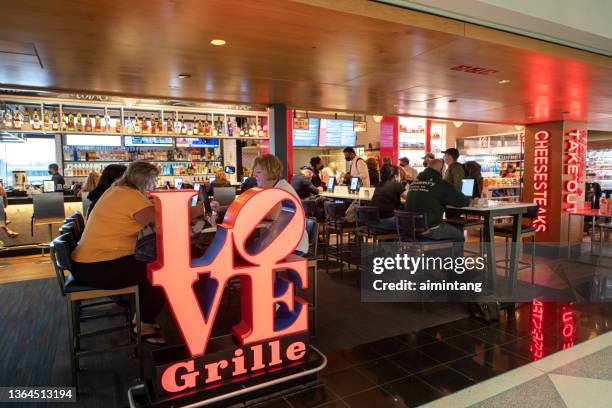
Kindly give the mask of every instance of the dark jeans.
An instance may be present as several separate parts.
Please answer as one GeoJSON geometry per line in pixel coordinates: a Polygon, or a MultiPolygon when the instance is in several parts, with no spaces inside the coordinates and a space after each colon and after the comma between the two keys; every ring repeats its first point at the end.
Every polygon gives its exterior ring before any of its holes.
{"type": "Polygon", "coordinates": [[[370,227],[387,231],[393,232],[397,232],[396,222],[396,218],[397,217],[393,216],[388,218],[383,218],[377,223],[371,223],[370,227]]]}
{"type": "Polygon", "coordinates": [[[423,236],[429,239],[436,240],[446,240],[454,242],[453,247],[453,256],[456,257],[463,256],[463,250],[465,239],[463,231],[445,222],[441,222],[438,227],[430,230],[428,234],[424,234],[423,236]]]}
{"type": "Polygon", "coordinates": [[[146,323],[154,323],[165,302],[164,294],[161,288],[156,286],[152,286],[147,277],[147,263],[135,259],[133,255],[112,260],[92,263],[85,263],[73,262],[73,269],[71,272],[78,281],[86,285],[99,289],[111,290],[138,285],[139,289],[139,293],[141,314],[141,320],[146,323]]]}

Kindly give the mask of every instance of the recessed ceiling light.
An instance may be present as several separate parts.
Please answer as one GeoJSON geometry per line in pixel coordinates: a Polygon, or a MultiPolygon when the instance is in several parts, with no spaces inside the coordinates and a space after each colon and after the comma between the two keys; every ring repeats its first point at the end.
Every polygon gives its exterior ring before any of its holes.
{"type": "Polygon", "coordinates": [[[221,46],[226,44],[226,41],[221,39],[214,39],[209,42],[213,45],[217,46],[221,46]]]}
{"type": "Polygon", "coordinates": [[[178,75],[178,78],[181,79],[186,79],[191,78],[191,75],[187,73],[182,73],[178,75]]]}
{"type": "Polygon", "coordinates": [[[498,84],[507,84],[511,82],[511,81],[507,79],[503,79],[503,80],[498,81],[498,84]]]}
{"type": "Polygon", "coordinates": [[[457,101],[457,99],[449,99],[448,102],[451,103],[456,103],[457,101]]]}
{"type": "Polygon", "coordinates": [[[168,87],[171,89],[179,89],[179,86],[175,85],[169,85],[168,87]]]}

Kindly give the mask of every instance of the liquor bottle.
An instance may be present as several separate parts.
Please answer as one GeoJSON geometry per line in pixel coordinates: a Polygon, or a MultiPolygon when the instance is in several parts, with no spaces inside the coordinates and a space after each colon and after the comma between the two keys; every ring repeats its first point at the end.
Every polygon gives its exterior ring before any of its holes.
{"type": "Polygon", "coordinates": [[[95,120],[95,132],[102,132],[102,121],[100,116],[98,115],[96,115],[95,120]]]}
{"type": "Polygon", "coordinates": [[[264,137],[265,135],[265,134],[261,125],[261,123],[259,119],[257,121],[257,133],[259,137],[264,137]]]}
{"type": "Polygon", "coordinates": [[[126,133],[131,134],[133,133],[133,128],[132,121],[130,116],[128,116],[125,123],[124,128],[125,126],[126,133]]]}
{"type": "Polygon", "coordinates": [[[184,121],[184,117],[181,117],[181,125],[180,132],[182,135],[186,135],[188,132],[185,120],[184,121]]]}
{"type": "Polygon", "coordinates": [[[196,119],[195,115],[192,124],[192,135],[198,135],[199,131],[199,124],[196,120],[196,119]]]}
{"type": "Polygon", "coordinates": [[[7,107],[4,117],[4,124],[5,128],[13,128],[13,116],[8,108],[7,107]]]}
{"type": "Polygon", "coordinates": [[[134,133],[136,134],[140,134],[141,132],[141,124],[137,114],[135,115],[134,124],[134,133]]]}
{"type": "Polygon", "coordinates": [[[158,134],[158,126],[156,117],[155,120],[151,115],[150,123],[151,121],[151,133],[154,134],[158,134]]]}
{"type": "Polygon", "coordinates": [[[89,114],[88,113],[85,122],[85,132],[92,132],[93,130],[92,126],[92,122],[89,114]]]}
{"type": "Polygon", "coordinates": [[[211,136],[211,130],[210,125],[208,121],[209,120],[205,120],[203,126],[203,134],[206,136],[211,136]]]}
{"type": "Polygon", "coordinates": [[[25,108],[24,114],[23,117],[23,122],[21,125],[24,130],[32,129],[31,128],[30,117],[30,114],[28,108],[25,108]]]}
{"type": "Polygon", "coordinates": [[[42,123],[43,130],[50,130],[51,128],[50,118],[49,113],[48,111],[44,111],[43,118],[43,125],[42,123]]]}
{"type": "Polygon", "coordinates": [[[241,136],[240,135],[240,130],[241,130],[236,121],[233,122],[232,136],[237,137],[241,136]]]}
{"type": "Polygon", "coordinates": [[[227,132],[228,136],[233,136],[233,125],[232,121],[228,119],[227,124],[227,132]]]}
{"type": "Polygon", "coordinates": [[[32,116],[32,122],[33,120],[32,126],[33,130],[41,130],[40,117],[37,109],[35,109],[32,116]]]}
{"type": "Polygon", "coordinates": [[[59,130],[59,125],[58,116],[57,112],[54,111],[52,117],[52,130],[59,130]]]}
{"type": "Polygon", "coordinates": [[[67,127],[69,131],[74,131],[75,129],[75,119],[73,114],[71,112],[68,117],[68,123],[67,127]]]}
{"type": "Polygon", "coordinates": [[[245,133],[246,125],[244,120],[242,123],[242,126],[238,129],[240,129],[239,134],[240,137],[244,137],[246,136],[245,133]]]}
{"type": "Polygon", "coordinates": [[[143,115],[143,119],[141,121],[141,132],[144,134],[148,134],[149,132],[149,126],[147,121],[145,117],[143,115]]]}
{"type": "Polygon", "coordinates": [[[205,133],[205,128],[203,122],[200,120],[198,120],[198,132],[200,135],[204,135],[205,133]]]}
{"type": "Polygon", "coordinates": [[[83,122],[81,113],[79,111],[76,116],[76,130],[80,132],[84,131],[83,130],[83,122]]]}
{"type": "Polygon", "coordinates": [[[217,126],[214,120],[214,116],[213,118],[212,125],[212,136],[215,137],[219,135],[218,131],[217,126]]]}
{"type": "Polygon", "coordinates": [[[174,124],[172,118],[168,118],[167,121],[166,133],[169,134],[174,134],[174,124]]]}
{"type": "Polygon", "coordinates": [[[104,132],[106,133],[110,133],[111,129],[110,120],[110,115],[106,114],[104,116],[104,132]]]}
{"type": "Polygon", "coordinates": [[[163,134],[164,130],[163,126],[163,122],[160,118],[158,121],[156,118],[156,122],[157,132],[159,134],[163,134]]]}
{"type": "Polygon", "coordinates": [[[116,133],[121,133],[122,131],[122,127],[121,118],[119,118],[116,120],[115,129],[116,133]]]}

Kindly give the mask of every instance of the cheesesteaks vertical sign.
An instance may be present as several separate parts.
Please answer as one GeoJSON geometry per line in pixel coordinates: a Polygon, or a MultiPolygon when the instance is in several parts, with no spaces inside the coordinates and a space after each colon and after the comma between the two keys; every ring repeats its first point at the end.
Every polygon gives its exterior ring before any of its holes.
{"type": "Polygon", "coordinates": [[[539,205],[538,215],[533,222],[536,232],[547,232],[549,219],[548,214],[549,192],[549,161],[550,151],[549,147],[550,141],[550,134],[546,131],[539,131],[535,133],[534,164],[533,191],[533,202],[539,205]]]}
{"type": "Polygon", "coordinates": [[[204,255],[197,259],[191,259],[189,209],[193,191],[156,191],[151,194],[156,200],[157,249],[158,261],[149,265],[149,280],[162,288],[186,345],[187,357],[170,357],[157,366],[154,382],[158,395],[184,392],[248,380],[252,381],[255,376],[298,364],[306,359],[308,347],[308,303],[294,295],[295,288],[307,288],[307,260],[292,254],[304,233],[305,221],[303,210],[298,200],[284,190],[255,188],[242,193],[230,207],[211,244],[204,255]],[[234,343],[213,347],[209,343],[211,332],[219,310],[224,289],[232,278],[241,278],[241,320],[233,329],[234,343]],[[250,237],[267,213],[281,205],[281,214],[269,229],[274,231],[255,248],[250,245],[250,237]],[[196,293],[194,286],[203,282],[204,291],[196,293]],[[287,271],[285,278],[280,277],[280,271],[287,271]]]}
{"type": "Polygon", "coordinates": [[[572,130],[567,135],[564,145],[564,179],[565,177],[563,192],[563,210],[566,212],[577,212],[579,204],[584,193],[584,176],[585,160],[587,132],[584,130],[572,130]]]}

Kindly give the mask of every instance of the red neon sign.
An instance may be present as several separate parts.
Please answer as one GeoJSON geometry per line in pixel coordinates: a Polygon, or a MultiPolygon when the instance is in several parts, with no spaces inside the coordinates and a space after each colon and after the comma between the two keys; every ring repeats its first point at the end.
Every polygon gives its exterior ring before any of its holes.
{"type": "Polygon", "coordinates": [[[543,324],[544,320],[544,306],[542,302],[534,299],[532,302],[531,319],[531,336],[532,334],[530,349],[533,361],[543,358],[544,342],[543,324]]]}
{"type": "Polygon", "coordinates": [[[562,349],[566,350],[565,349],[573,347],[575,343],[575,336],[576,332],[575,323],[575,316],[572,302],[570,304],[562,308],[562,336],[563,340],[562,349]]]}
{"type": "Polygon", "coordinates": [[[564,160],[566,180],[564,184],[563,199],[563,206],[566,212],[576,212],[578,209],[578,203],[579,199],[583,194],[586,142],[587,131],[581,130],[574,130],[568,133],[568,138],[564,146],[564,160]]]}
{"type": "MultiPolygon", "coordinates": [[[[212,329],[227,282],[234,277],[241,277],[241,322],[232,328],[234,337],[241,346],[258,343],[250,347],[236,348],[233,358],[209,362],[204,365],[204,384],[262,369],[303,358],[307,352],[305,342],[296,341],[281,348],[280,337],[308,332],[307,303],[294,295],[294,286],[307,287],[307,261],[292,254],[301,239],[305,224],[303,210],[298,200],[285,191],[278,189],[260,189],[254,188],[240,195],[229,208],[224,219],[206,253],[200,259],[190,260],[189,207],[194,191],[158,191],[151,193],[157,201],[158,249],[158,261],[149,265],[149,278],[153,284],[162,287],[191,356],[200,356],[205,354],[212,329]],[[256,251],[247,248],[247,240],[269,211],[281,204],[285,210],[277,222],[282,229],[268,245],[256,251]],[[208,278],[205,299],[198,299],[192,287],[203,275],[208,278]],[[277,271],[288,270],[288,279],[277,278],[277,271]]],[[[199,372],[193,359],[174,364],[166,368],[161,377],[161,385],[166,392],[178,392],[195,386],[199,372]]]]}
{"type": "Polygon", "coordinates": [[[540,131],[535,134],[534,165],[534,180],[533,182],[534,194],[533,202],[539,205],[538,215],[533,222],[536,232],[545,232],[548,227],[548,218],[547,214],[548,198],[549,142],[550,134],[546,131],[540,131]]]}

